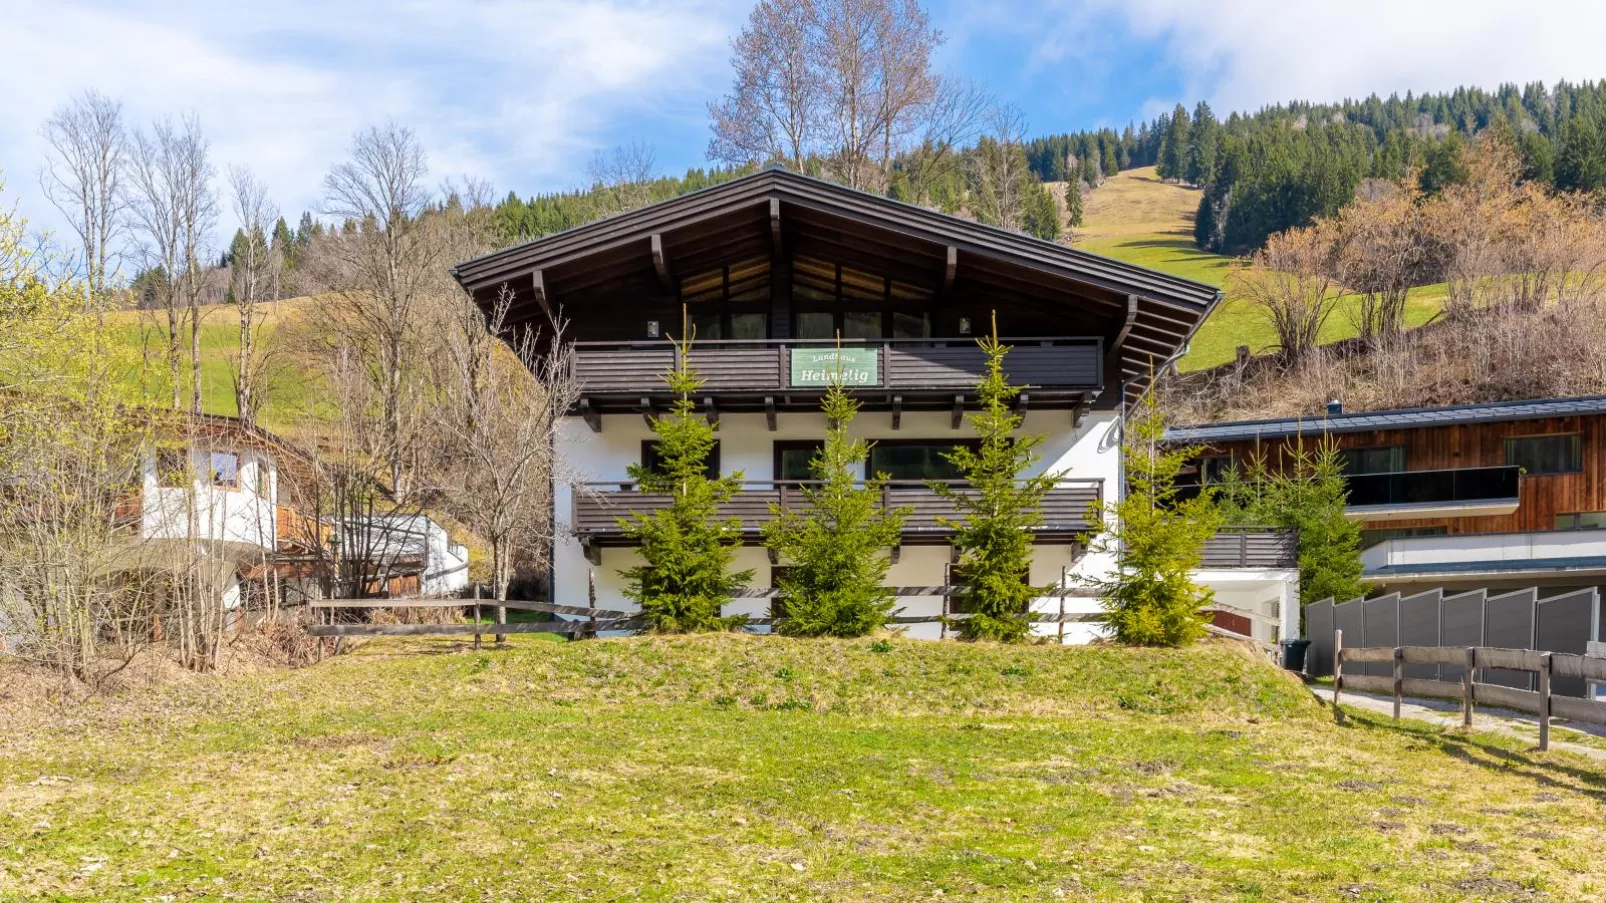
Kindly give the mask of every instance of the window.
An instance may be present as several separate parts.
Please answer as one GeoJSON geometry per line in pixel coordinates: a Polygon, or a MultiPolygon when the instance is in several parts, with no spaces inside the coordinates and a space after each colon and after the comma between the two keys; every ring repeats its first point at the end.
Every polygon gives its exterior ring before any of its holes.
{"type": "Polygon", "coordinates": [[[239,484],[239,457],[236,453],[224,452],[212,452],[209,456],[209,473],[212,485],[228,489],[237,489],[239,484]]]}
{"type": "Polygon", "coordinates": [[[799,441],[779,441],[775,443],[774,473],[777,481],[794,482],[813,479],[810,464],[815,455],[824,445],[823,441],[809,440],[799,441]]]}
{"type": "Polygon", "coordinates": [[[1582,470],[1581,436],[1577,434],[1553,435],[1511,438],[1504,440],[1504,463],[1508,466],[1517,466],[1522,468],[1525,475],[1531,476],[1553,474],[1576,473],[1582,470]]]}
{"type": "Polygon", "coordinates": [[[1207,456],[1200,459],[1199,464],[1200,483],[1205,484],[1218,484],[1224,481],[1229,473],[1235,469],[1234,459],[1229,455],[1221,456],[1207,456]]]}
{"type": "Polygon", "coordinates": [[[691,318],[697,340],[717,341],[726,339],[742,341],[765,341],[768,337],[768,314],[757,312],[698,313],[691,318]]]}
{"type": "Polygon", "coordinates": [[[844,340],[867,339],[878,339],[882,337],[882,314],[878,311],[851,311],[844,314],[843,321],[843,336],[844,340]]]}
{"type": "Polygon", "coordinates": [[[1367,529],[1360,530],[1360,547],[1364,549],[1385,541],[1396,538],[1405,538],[1423,536],[1439,536],[1447,534],[1447,526],[1422,526],[1418,527],[1367,529]]]}
{"type": "MultiPolygon", "coordinates": [[[[661,465],[658,453],[659,442],[651,440],[642,441],[641,462],[642,466],[651,472],[661,472],[661,465]]],[[[720,444],[716,441],[707,458],[705,473],[711,479],[718,479],[720,475],[720,444]]]]}
{"type": "Polygon", "coordinates": [[[1342,454],[1345,472],[1352,475],[1390,473],[1398,473],[1406,470],[1406,451],[1405,446],[1392,446],[1343,450],[1342,454]]]}
{"type": "Polygon", "coordinates": [[[169,488],[183,488],[187,486],[188,454],[186,450],[178,449],[158,449],[156,459],[156,466],[158,485],[169,488]]]}
{"type": "Polygon", "coordinates": [[[253,458],[253,476],[252,485],[256,494],[263,499],[271,499],[271,471],[267,460],[261,457],[253,458]]]}
{"type": "Polygon", "coordinates": [[[1581,512],[1557,514],[1555,518],[1555,530],[1583,530],[1606,529],[1606,512],[1581,512]]]}
{"type": "Polygon", "coordinates": [[[889,479],[918,481],[960,479],[963,474],[945,457],[960,445],[976,448],[976,442],[938,442],[881,440],[870,447],[869,472],[876,474],[885,474],[889,479]]]}
{"type": "Polygon", "coordinates": [[[892,324],[891,338],[900,339],[918,339],[931,337],[931,322],[930,315],[925,313],[914,313],[894,312],[891,316],[892,324]]]}
{"type": "Polygon", "coordinates": [[[833,339],[839,329],[843,339],[858,340],[874,340],[883,338],[914,339],[931,338],[931,314],[924,312],[870,310],[862,309],[841,311],[823,310],[802,311],[795,314],[795,337],[801,339],[833,339]]]}
{"type": "Polygon", "coordinates": [[[799,313],[796,317],[795,331],[797,339],[831,339],[835,337],[835,319],[833,313],[821,311],[799,313]]]}

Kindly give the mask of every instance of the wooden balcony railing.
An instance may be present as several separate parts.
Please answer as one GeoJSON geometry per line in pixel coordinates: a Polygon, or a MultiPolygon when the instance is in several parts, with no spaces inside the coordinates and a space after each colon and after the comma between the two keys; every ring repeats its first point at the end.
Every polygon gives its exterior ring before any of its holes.
{"type": "MultiPolygon", "coordinates": [[[[842,340],[841,346],[855,366],[847,381],[851,387],[911,393],[964,391],[973,387],[985,369],[985,356],[969,336],[943,339],[842,340]]],[[[761,395],[783,392],[819,393],[823,387],[819,379],[810,377],[809,355],[836,348],[835,340],[788,340],[754,341],[726,340],[696,342],[685,362],[705,380],[704,391],[712,395],[761,395]]],[[[677,347],[668,341],[576,342],[573,370],[586,398],[602,400],[609,396],[621,396],[632,400],[665,392],[664,374],[679,364],[677,347]]],[[[1102,387],[1102,339],[1094,337],[1003,338],[1011,348],[1005,363],[1012,382],[1029,390],[1096,391],[1102,387]]]]}
{"type": "MultiPolygon", "coordinates": [[[[633,546],[618,522],[632,512],[648,513],[669,505],[669,496],[638,492],[631,483],[584,483],[574,486],[571,528],[587,548],[633,546]]],[[[1064,480],[1048,493],[1041,506],[1045,520],[1036,537],[1039,542],[1072,542],[1089,528],[1089,515],[1102,501],[1103,480],[1064,480]]],[[[886,484],[882,500],[887,507],[910,509],[902,528],[905,544],[942,543],[952,537],[952,529],[939,521],[939,517],[954,516],[953,506],[924,482],[898,481],[886,484]]],[[[772,520],[771,505],[786,507],[804,502],[799,482],[751,481],[719,510],[722,518],[736,517],[741,521],[744,537],[755,538],[764,524],[772,520]]],[[[964,481],[944,481],[958,487],[964,481]]]]}
{"type": "Polygon", "coordinates": [[[1268,527],[1231,527],[1221,530],[1204,544],[1202,568],[1250,568],[1283,569],[1296,567],[1298,562],[1298,548],[1297,535],[1294,531],[1268,527]]]}

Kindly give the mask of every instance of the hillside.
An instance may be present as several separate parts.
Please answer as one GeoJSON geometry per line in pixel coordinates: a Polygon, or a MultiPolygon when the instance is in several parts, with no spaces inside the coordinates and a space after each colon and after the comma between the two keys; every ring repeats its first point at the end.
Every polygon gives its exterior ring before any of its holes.
{"type": "Polygon", "coordinates": [[[192,678],[177,688],[105,701],[66,725],[52,708],[25,722],[14,703],[0,708],[0,899],[163,899],[928,900],[1482,900],[1591,898],[1606,878],[1598,853],[1600,763],[1560,753],[1522,754],[1517,741],[1405,726],[1361,713],[1337,727],[1299,683],[1229,644],[1173,651],[1107,647],[1014,647],[894,640],[877,643],[718,635],[557,643],[532,641],[476,654],[448,641],[380,641],[316,666],[228,678],[192,678]]]}
{"type": "MultiPolygon", "coordinates": [[[[1200,250],[1193,241],[1193,223],[1201,191],[1158,179],[1153,166],[1119,172],[1084,199],[1084,224],[1076,232],[1074,247],[1214,285],[1224,286],[1234,259],[1200,250]]],[[[1253,353],[1262,353],[1275,342],[1269,324],[1249,306],[1234,299],[1230,293],[1195,335],[1189,354],[1179,361],[1179,370],[1199,370],[1231,361],[1238,345],[1248,345],[1253,353]]],[[[1429,320],[1443,305],[1443,286],[1427,286],[1413,291],[1407,317],[1407,326],[1417,326],[1429,320]]],[[[1325,325],[1323,342],[1330,342],[1355,336],[1357,331],[1342,304],[1325,325]]]]}

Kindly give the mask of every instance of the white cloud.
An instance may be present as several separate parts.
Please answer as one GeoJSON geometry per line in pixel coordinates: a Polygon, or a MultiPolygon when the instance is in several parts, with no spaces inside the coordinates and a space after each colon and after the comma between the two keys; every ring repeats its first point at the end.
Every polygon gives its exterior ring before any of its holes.
{"type": "MultiPolygon", "coordinates": [[[[1103,20],[1120,22],[1138,38],[1162,43],[1166,60],[1180,72],[1186,101],[1204,97],[1220,110],[1244,110],[1291,99],[1336,100],[1376,93],[1443,91],[1463,84],[1491,88],[1501,83],[1606,78],[1606,60],[1600,51],[1600,36],[1606,29],[1606,5],[1596,0],[1555,0],[1539,5],[1496,0],[1350,0],[1346,2],[1303,2],[1292,0],[1090,0],[1067,14],[1075,18],[1091,13],[1103,20]]],[[[1047,42],[1041,54],[1052,55],[1061,44],[1047,42]]]]}
{"type": "Polygon", "coordinates": [[[293,0],[268,5],[181,0],[139,4],[0,0],[8,57],[0,72],[0,95],[8,99],[0,128],[0,163],[10,190],[35,222],[61,227],[61,220],[38,193],[36,175],[47,151],[37,129],[52,109],[88,87],[122,99],[131,125],[194,112],[211,140],[216,165],[249,164],[264,178],[287,215],[318,207],[322,176],[345,152],[352,134],[366,124],[393,118],[415,127],[428,150],[435,176],[473,175],[522,192],[574,185],[594,148],[611,142],[619,125],[650,121],[667,108],[696,106],[725,87],[726,40],[746,10],[742,0],[504,2],[293,0]]]}

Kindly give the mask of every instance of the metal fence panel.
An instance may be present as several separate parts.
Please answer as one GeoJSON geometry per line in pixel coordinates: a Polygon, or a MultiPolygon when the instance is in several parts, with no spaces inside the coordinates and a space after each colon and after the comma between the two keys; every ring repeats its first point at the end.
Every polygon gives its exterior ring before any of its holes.
{"type": "MultiPolygon", "coordinates": [[[[1399,645],[1400,612],[1399,608],[1400,596],[1397,592],[1364,601],[1362,610],[1364,621],[1364,645],[1368,647],[1394,647],[1399,645]]],[[[1376,662],[1364,664],[1365,673],[1377,676],[1392,676],[1392,664],[1376,662]]]]}
{"type": "MultiPolygon", "coordinates": [[[[1363,603],[1362,599],[1355,599],[1335,606],[1335,629],[1343,633],[1343,646],[1348,647],[1360,647],[1366,645],[1364,641],[1364,620],[1362,611],[1363,603]]],[[[1367,673],[1363,670],[1358,673],[1367,673]]]]}
{"type": "MultiPolygon", "coordinates": [[[[1539,601],[1537,605],[1536,648],[1557,653],[1583,654],[1587,652],[1588,640],[1599,592],[1592,587],[1570,592],[1539,601]]],[[[1556,695],[1583,697],[1586,691],[1586,682],[1580,678],[1552,678],[1552,692],[1556,695]]]]}
{"type": "Polygon", "coordinates": [[[1328,598],[1304,607],[1304,635],[1310,641],[1305,660],[1305,673],[1312,677],[1331,676],[1333,670],[1334,640],[1333,632],[1335,627],[1334,599],[1328,598]]]}
{"type": "MultiPolygon", "coordinates": [[[[1399,599],[1399,633],[1398,646],[1441,646],[1441,609],[1443,598],[1442,588],[1428,591],[1399,599]]],[[[1439,666],[1435,664],[1405,664],[1402,673],[1405,678],[1433,680],[1439,678],[1439,666]]]]}
{"type": "MultiPolygon", "coordinates": [[[[1464,647],[1484,645],[1483,636],[1487,591],[1480,589],[1445,597],[1442,604],[1441,629],[1441,643],[1446,646],[1464,647]]],[[[1441,664],[1440,669],[1440,680],[1458,682],[1464,678],[1466,668],[1441,664]]]]}
{"type": "MultiPolygon", "coordinates": [[[[1489,597],[1485,607],[1485,636],[1484,645],[1498,648],[1533,649],[1535,620],[1538,592],[1536,587],[1489,597]]],[[[1534,674],[1506,669],[1483,669],[1478,681],[1523,689],[1533,689],[1534,674]]]]}

